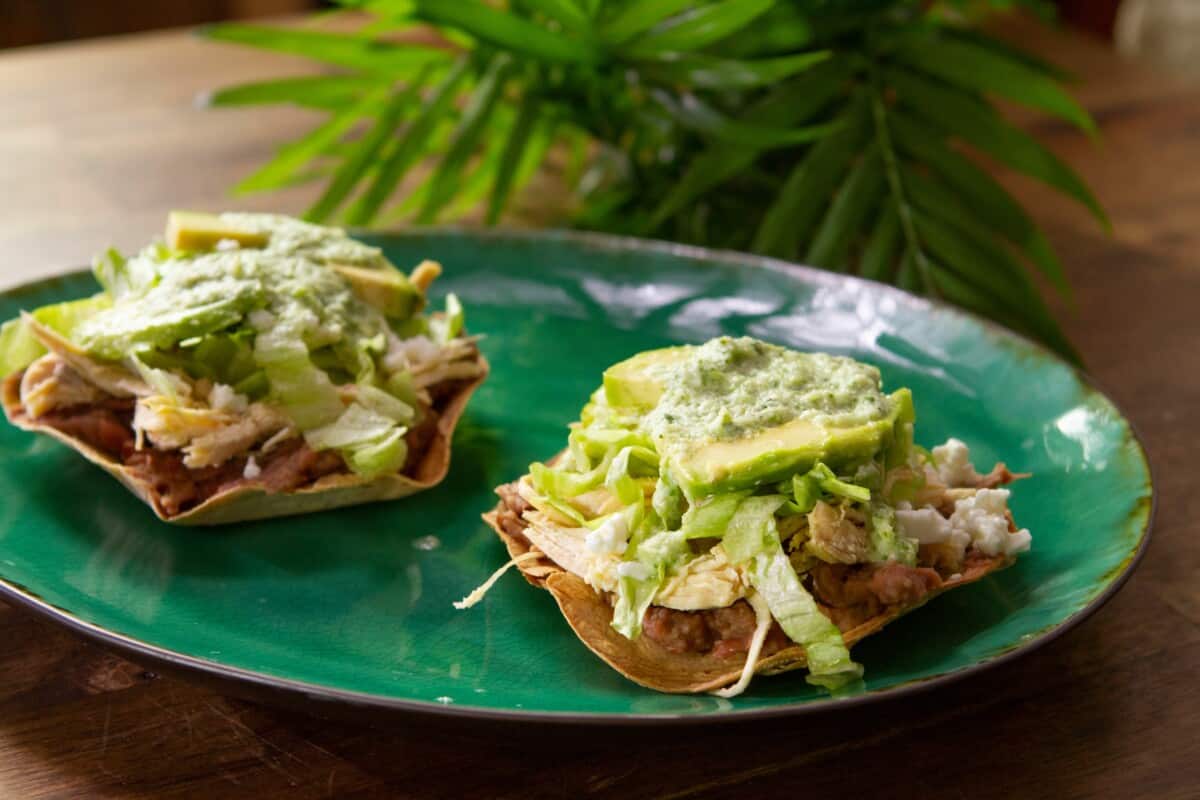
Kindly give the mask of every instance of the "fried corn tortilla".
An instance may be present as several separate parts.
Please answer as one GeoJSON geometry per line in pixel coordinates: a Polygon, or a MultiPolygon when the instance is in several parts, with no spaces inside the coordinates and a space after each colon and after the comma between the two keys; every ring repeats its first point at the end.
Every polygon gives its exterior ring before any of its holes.
{"type": "Polygon", "coordinates": [[[928,451],[913,445],[914,407],[907,388],[884,394],[879,370],[844,357],[794,351],[748,338],[721,337],[704,344],[647,351],[610,367],[570,432],[567,449],[497,490],[501,503],[484,518],[504,542],[511,560],[456,607],[469,608],[513,565],[535,586],[548,590],[579,640],[610,666],[641,686],[670,693],[710,692],[729,698],[746,690],[753,676],[806,668],[808,681],[835,693],[856,684],[864,669],[850,657],[851,646],[938,595],[1006,567],[1030,547],[1031,534],[1016,527],[1003,486],[1018,478],[1001,462],[985,475],[974,470],[967,444],[954,438],[928,451]]]}
{"type": "MultiPolygon", "coordinates": [[[[644,687],[666,693],[707,693],[736,683],[742,674],[746,658],[743,654],[721,657],[706,653],[675,653],[645,635],[631,641],[613,629],[613,607],[603,596],[579,577],[564,570],[542,553],[539,557],[523,559],[516,565],[530,584],[550,592],[570,627],[585,646],[623,676],[644,687]]],[[[974,582],[1011,564],[1011,559],[996,557],[976,561],[966,568],[959,577],[948,580],[913,604],[889,606],[870,619],[841,633],[848,648],[884,628],[887,624],[916,609],[943,592],[974,582]]],[[[803,646],[793,645],[758,660],[753,669],[754,674],[772,675],[805,668],[807,663],[803,646]]],[[[511,559],[520,559],[530,553],[540,553],[527,539],[507,533],[498,520],[504,506],[502,502],[497,509],[483,515],[483,520],[500,536],[511,559]]]]}
{"type": "Polygon", "coordinates": [[[435,262],[423,262],[408,276],[389,263],[380,250],[349,238],[342,231],[275,215],[171,213],[166,239],[129,258],[110,250],[98,259],[93,272],[104,291],[90,298],[43,307],[4,324],[0,331],[0,398],[7,418],[16,427],[53,436],[117,478],[166,522],[205,525],[296,514],[409,495],[438,483],[447,474],[453,431],[472,393],[488,375],[488,365],[464,327],[462,305],[450,294],[445,312],[423,314],[427,288],[442,270],[435,262]]]}
{"type": "Polygon", "coordinates": [[[445,478],[450,464],[453,432],[471,396],[488,374],[488,363],[480,354],[477,360],[480,370],[479,377],[458,386],[439,409],[435,432],[413,467],[405,474],[391,474],[371,479],[348,472],[331,473],[291,491],[273,492],[249,479],[214,494],[187,510],[173,515],[166,509],[153,481],[126,466],[110,454],[93,447],[81,438],[64,433],[51,424],[28,417],[21,403],[19,390],[21,373],[14,373],[3,381],[1,398],[5,414],[10,423],[25,430],[49,435],[72,449],[116,478],[145,503],[164,521],[182,525],[203,526],[302,514],[377,501],[398,499],[435,486],[445,478]]]}

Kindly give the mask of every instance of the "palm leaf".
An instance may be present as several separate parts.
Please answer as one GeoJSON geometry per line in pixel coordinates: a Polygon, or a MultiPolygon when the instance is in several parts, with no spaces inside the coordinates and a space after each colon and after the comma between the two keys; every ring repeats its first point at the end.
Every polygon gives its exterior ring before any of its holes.
{"type": "Polygon", "coordinates": [[[810,264],[840,271],[845,269],[850,245],[859,232],[868,215],[878,203],[885,181],[882,158],[878,148],[872,147],[859,160],[849,174],[817,230],[804,260],[810,264]]]}
{"type": "Polygon", "coordinates": [[[648,76],[661,81],[687,85],[700,89],[721,90],[746,89],[770,85],[804,71],[830,57],[828,50],[772,58],[741,61],[696,54],[669,53],[645,62],[642,66],[648,76]]]}
{"type": "Polygon", "coordinates": [[[1060,292],[1069,297],[1069,287],[1063,268],[1044,233],[1038,228],[1017,202],[995,179],[945,143],[940,131],[902,112],[894,112],[890,117],[891,128],[899,148],[925,165],[962,198],[960,202],[1024,252],[1060,292]]]}
{"type": "Polygon", "coordinates": [[[307,76],[243,84],[219,90],[201,98],[202,104],[212,107],[227,107],[264,104],[289,104],[320,109],[337,110],[352,104],[367,92],[385,85],[380,79],[368,76],[348,75],[331,75],[327,76],[307,76]]]}
{"type": "Polygon", "coordinates": [[[286,146],[241,188],[273,188],[328,175],[312,216],[328,218],[349,206],[344,218],[358,225],[403,213],[423,222],[464,214],[482,203],[488,223],[496,222],[540,165],[551,164],[588,202],[557,204],[576,224],[756,250],[859,273],[961,303],[1042,339],[1070,356],[1072,352],[1033,283],[1035,268],[1061,292],[1068,287],[1062,266],[1042,231],[1003,186],[977,162],[976,155],[1039,180],[1083,204],[1107,226],[1103,210],[1078,175],[1033,137],[1006,121],[991,103],[1001,98],[1047,112],[1088,131],[1095,126],[1062,86],[1063,73],[986,35],[949,24],[942,5],[903,0],[609,0],[340,0],[367,13],[357,34],[255,26],[222,26],[208,30],[210,37],[303,56],[354,73],[265,80],[220,91],[209,102],[221,106],[287,103],[331,112],[310,134],[286,146]],[[393,36],[432,23],[442,41],[437,44],[399,44],[393,36]],[[557,138],[563,158],[547,158],[549,144],[557,138]]]}
{"type": "Polygon", "coordinates": [[[394,143],[390,152],[386,155],[373,180],[362,196],[351,208],[347,216],[347,223],[354,225],[364,225],[372,220],[408,170],[420,157],[427,141],[453,101],[458,85],[469,73],[469,60],[462,58],[443,79],[425,105],[406,130],[394,143]]]}
{"type": "Polygon", "coordinates": [[[590,42],[562,36],[513,14],[476,0],[415,0],[416,12],[419,17],[434,24],[455,28],[492,45],[520,54],[556,63],[591,63],[598,60],[599,54],[590,42]]]}
{"type": "Polygon", "coordinates": [[[565,29],[575,32],[583,31],[589,27],[590,21],[589,17],[585,10],[572,0],[523,0],[523,5],[530,10],[538,12],[562,25],[565,29]]]}
{"type": "Polygon", "coordinates": [[[199,29],[199,34],[210,39],[253,46],[259,48],[303,56],[317,61],[367,73],[394,76],[407,76],[428,63],[448,60],[452,54],[443,49],[415,43],[401,45],[351,34],[341,34],[293,28],[284,28],[239,24],[222,24],[199,29]]]}
{"type": "Polygon", "coordinates": [[[868,105],[861,96],[842,117],[843,128],[838,135],[828,137],[814,145],[791,172],[757,229],[752,245],[754,251],[789,258],[795,257],[801,241],[806,240],[826,205],[833,189],[842,178],[854,157],[870,134],[868,105]]]}
{"type": "Polygon", "coordinates": [[[357,142],[314,205],[306,212],[305,217],[311,221],[327,221],[358,183],[360,179],[374,163],[378,154],[391,137],[402,115],[417,100],[425,75],[421,75],[407,87],[395,90],[369,131],[357,142]]]}
{"type": "Polygon", "coordinates": [[[935,257],[948,266],[961,278],[985,291],[994,302],[998,300],[1021,329],[1058,346],[1065,342],[1044,303],[1017,262],[980,231],[957,227],[927,213],[919,213],[913,218],[935,257]]]}
{"type": "MultiPolygon", "coordinates": [[[[849,70],[841,62],[829,61],[788,82],[769,94],[744,114],[742,120],[749,124],[785,127],[805,122],[822,110],[842,91],[842,84],[849,70]]],[[[655,229],[671,216],[703,194],[749,168],[761,155],[762,149],[712,145],[693,158],[683,174],[649,216],[644,232],[655,229]]]]}
{"type": "Polygon", "coordinates": [[[662,89],[654,89],[650,94],[674,119],[685,127],[708,137],[735,144],[764,149],[791,146],[810,142],[827,137],[837,129],[837,124],[816,125],[792,129],[776,128],[729,118],[708,105],[696,95],[688,93],[678,97],[662,89]]]}
{"type": "Polygon", "coordinates": [[[978,30],[954,25],[947,25],[940,28],[943,35],[947,37],[960,40],[976,46],[988,49],[1008,59],[1020,62],[1025,66],[1061,83],[1072,83],[1078,79],[1072,73],[1032,53],[1021,49],[993,36],[985,34],[978,30]]]}
{"type": "Polygon", "coordinates": [[[859,274],[871,280],[886,281],[891,275],[893,266],[902,252],[903,237],[899,215],[894,205],[888,204],[882,211],[867,242],[862,256],[859,262],[859,274]]]}
{"type": "Polygon", "coordinates": [[[627,56],[635,58],[645,57],[668,52],[694,51],[707,46],[743,28],[774,5],[774,0],[724,0],[719,2],[698,6],[687,12],[666,21],[631,43],[624,51],[627,56]]]}
{"type": "Polygon", "coordinates": [[[919,36],[910,38],[896,52],[897,57],[909,66],[969,91],[988,92],[1049,113],[1070,122],[1088,133],[1095,134],[1095,125],[1089,114],[1063,90],[1057,81],[1035,69],[995,51],[966,41],[919,36]]]}
{"type": "Polygon", "coordinates": [[[885,72],[887,81],[896,88],[902,102],[935,123],[939,127],[1010,167],[1053,186],[1086,206],[1107,230],[1112,228],[1107,216],[1091,192],[1075,172],[1029,135],[1008,123],[993,109],[975,98],[902,69],[890,69],[885,72]]]}
{"type": "Polygon", "coordinates": [[[530,134],[538,118],[540,99],[534,92],[527,92],[521,103],[516,119],[511,128],[498,167],[487,209],[487,222],[492,225],[499,219],[511,191],[525,152],[530,144],[530,134]]]}
{"type": "Polygon", "coordinates": [[[618,45],[649,30],[663,21],[684,11],[694,4],[694,0],[642,0],[625,4],[616,15],[602,25],[600,32],[601,37],[608,45],[618,45]]]}
{"type": "Polygon", "coordinates": [[[418,216],[418,222],[425,223],[432,222],[441,208],[452,200],[455,186],[468,160],[474,152],[485,131],[486,123],[503,88],[506,75],[513,62],[505,55],[499,55],[493,58],[468,101],[448,149],[442,158],[431,180],[430,193],[418,216]]]}
{"type": "Polygon", "coordinates": [[[329,150],[366,117],[375,112],[386,96],[386,90],[380,89],[364,98],[355,105],[334,114],[325,122],[302,137],[282,147],[273,159],[238,184],[234,191],[239,194],[274,190],[292,183],[300,171],[316,158],[329,150]]]}

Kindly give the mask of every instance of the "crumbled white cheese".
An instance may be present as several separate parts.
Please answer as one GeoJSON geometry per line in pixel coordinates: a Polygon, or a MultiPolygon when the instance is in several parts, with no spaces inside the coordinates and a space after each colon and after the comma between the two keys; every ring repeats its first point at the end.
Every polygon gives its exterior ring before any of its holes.
{"type": "Polygon", "coordinates": [[[248,457],[248,458],[243,471],[243,478],[250,480],[258,478],[262,472],[261,468],[257,463],[254,456],[252,455],[248,457]]]}
{"type": "Polygon", "coordinates": [[[921,544],[937,544],[949,540],[953,532],[950,522],[935,509],[928,507],[912,510],[898,507],[895,513],[897,522],[901,533],[904,537],[917,540],[921,544]]]}
{"type": "Polygon", "coordinates": [[[218,240],[215,246],[215,250],[223,252],[240,249],[240,243],[235,239],[223,238],[218,240]]]}
{"type": "Polygon", "coordinates": [[[641,581],[649,578],[651,573],[649,567],[639,562],[631,561],[622,561],[617,568],[617,573],[619,577],[626,577],[641,581]]]}
{"type": "Polygon", "coordinates": [[[247,320],[256,331],[261,332],[265,332],[271,330],[274,326],[276,322],[276,318],[274,314],[264,309],[258,309],[250,312],[247,316],[247,320]]]}
{"type": "Polygon", "coordinates": [[[208,394],[208,404],[214,410],[237,414],[244,413],[248,407],[248,397],[238,393],[230,386],[215,382],[208,394]]]}
{"type": "Polygon", "coordinates": [[[955,438],[950,438],[944,444],[933,448],[932,453],[937,464],[938,473],[944,483],[951,487],[967,487],[974,486],[979,476],[971,461],[969,447],[963,442],[955,438]]]}
{"type": "Polygon", "coordinates": [[[1010,534],[1007,516],[1007,505],[1010,493],[1007,489],[981,489],[971,496],[957,500],[950,521],[952,527],[967,534],[973,547],[988,556],[1009,555],[1026,551],[1030,548],[1031,534],[1025,529],[1010,534]]]}
{"type": "Polygon", "coordinates": [[[964,442],[955,438],[950,438],[943,444],[933,448],[932,454],[936,462],[938,474],[947,486],[953,487],[974,486],[979,476],[971,462],[969,448],[964,442]]]}
{"type": "Polygon", "coordinates": [[[626,519],[620,514],[614,514],[601,525],[587,534],[585,541],[586,548],[593,553],[600,554],[610,553],[615,554],[623,554],[627,548],[628,526],[626,519]]]}

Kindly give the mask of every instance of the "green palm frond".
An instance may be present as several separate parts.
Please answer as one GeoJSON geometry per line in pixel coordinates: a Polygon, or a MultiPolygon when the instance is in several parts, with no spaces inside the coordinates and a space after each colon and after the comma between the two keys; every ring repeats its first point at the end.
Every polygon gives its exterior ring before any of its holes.
{"type": "Polygon", "coordinates": [[[362,225],[403,220],[428,223],[474,213],[495,224],[527,182],[553,158],[581,197],[571,221],[578,226],[751,250],[892,283],[963,305],[1039,339],[1072,358],[1076,357],[1038,289],[1043,283],[1067,299],[1070,291],[1061,265],[1043,232],[980,160],[1035,178],[1085,207],[1107,228],[1103,208],[1072,169],[996,110],[993,99],[1024,105],[1095,135],[1095,124],[1065,89],[1063,72],[966,24],[987,3],[976,0],[691,0],[346,0],[342,5],[367,12],[356,32],[230,25],[205,29],[215,39],[309,57],[333,72],[312,77],[270,80],[219,90],[208,101],[217,107],[291,103],[327,114],[327,119],[238,185],[238,191],[267,191],[305,180],[323,180],[326,187],[307,217],[362,225]]]}

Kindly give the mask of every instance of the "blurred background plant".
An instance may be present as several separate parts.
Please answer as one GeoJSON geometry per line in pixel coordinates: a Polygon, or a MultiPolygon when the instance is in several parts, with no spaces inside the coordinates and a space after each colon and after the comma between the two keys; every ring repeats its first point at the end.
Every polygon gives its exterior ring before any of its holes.
{"type": "Polygon", "coordinates": [[[300,181],[323,180],[326,189],[305,214],[310,220],[363,226],[451,221],[480,209],[487,224],[500,220],[515,194],[550,158],[565,159],[564,173],[578,200],[565,219],[577,227],[757,252],[869,277],[960,304],[1040,339],[1067,356],[1075,356],[1037,287],[1034,272],[1065,298],[1070,291],[1058,258],[1037,225],[976,157],[1038,179],[1082,204],[1106,227],[1104,211],[1077,175],[1029,134],[1009,123],[991,102],[995,97],[1040,110],[1093,135],[1094,123],[1065,90],[1058,70],[980,31],[976,22],[990,11],[1019,4],[1047,14],[1044,2],[884,0],[511,0],[344,0],[361,23],[352,32],[229,24],[206,29],[211,38],[310,57],[339,69],[336,74],[260,82],[216,91],[209,100],[215,106],[292,103],[327,111],[327,119],[241,183],[239,192],[268,191],[300,181]]]}
{"type": "Polygon", "coordinates": [[[1058,257],[1035,222],[991,174],[1000,167],[1037,179],[1083,205],[1105,226],[1104,211],[1077,175],[1028,133],[1007,121],[995,102],[1024,105],[1093,134],[1093,122],[1064,88],[1064,74],[981,30],[978,22],[991,12],[1020,6],[1048,16],[1050,5],[1032,0],[468,0],[343,0],[338,10],[316,14],[302,26],[226,24],[204,29],[214,39],[303,56],[327,67],[321,75],[258,82],[214,91],[208,101],[216,107],[287,103],[317,110],[325,118],[302,138],[282,144],[276,156],[236,187],[241,192],[268,191],[311,180],[324,188],[306,215],[312,220],[374,226],[451,221],[465,216],[495,224],[535,176],[551,173],[571,186],[573,200],[551,210],[556,224],[758,252],[870,277],[963,305],[1029,334],[1074,357],[1038,287],[1069,296],[1058,257]]]}

